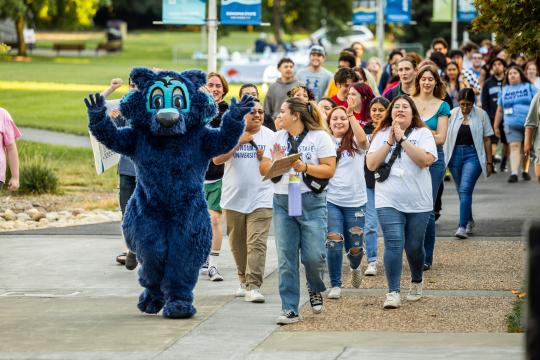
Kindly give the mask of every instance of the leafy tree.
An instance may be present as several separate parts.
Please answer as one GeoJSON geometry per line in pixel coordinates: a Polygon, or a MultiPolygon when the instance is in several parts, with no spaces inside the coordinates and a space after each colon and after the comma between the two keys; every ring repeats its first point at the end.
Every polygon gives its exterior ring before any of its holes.
{"type": "Polygon", "coordinates": [[[508,48],[509,52],[514,54],[525,53],[536,56],[540,53],[540,7],[538,1],[532,0],[517,1],[499,0],[475,0],[475,5],[479,15],[472,23],[473,27],[473,31],[484,31],[496,33],[497,41],[504,43],[508,48]]]}
{"type": "Polygon", "coordinates": [[[25,2],[22,0],[0,0],[0,19],[10,18],[15,20],[16,32],[17,32],[18,54],[22,56],[27,56],[27,48],[26,44],[24,40],[23,32],[24,26],[24,18],[27,8],[25,2]]]}

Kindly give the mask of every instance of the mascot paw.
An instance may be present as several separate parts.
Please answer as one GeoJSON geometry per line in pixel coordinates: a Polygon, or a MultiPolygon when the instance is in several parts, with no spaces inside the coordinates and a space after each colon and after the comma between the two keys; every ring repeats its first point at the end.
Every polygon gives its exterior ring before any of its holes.
{"type": "Polygon", "coordinates": [[[96,113],[100,112],[105,110],[105,99],[101,94],[97,93],[95,95],[89,94],[89,98],[85,98],[84,101],[89,112],[96,113]]]}
{"type": "Polygon", "coordinates": [[[236,102],[236,99],[234,98],[231,99],[230,110],[234,118],[241,119],[247,114],[252,111],[255,104],[254,97],[249,95],[244,95],[240,101],[241,102],[236,102]]]}
{"type": "Polygon", "coordinates": [[[138,308],[142,312],[150,314],[156,314],[162,309],[164,305],[164,301],[163,297],[157,297],[153,295],[148,289],[145,289],[139,298],[138,308]]]}
{"type": "Polygon", "coordinates": [[[163,316],[166,318],[171,318],[175,319],[184,318],[189,318],[195,315],[196,311],[195,307],[189,302],[178,300],[168,301],[165,306],[163,312],[163,316]]]}

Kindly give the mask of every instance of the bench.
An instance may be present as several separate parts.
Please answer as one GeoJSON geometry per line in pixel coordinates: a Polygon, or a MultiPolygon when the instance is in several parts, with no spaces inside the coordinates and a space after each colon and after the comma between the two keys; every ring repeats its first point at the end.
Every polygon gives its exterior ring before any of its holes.
{"type": "Polygon", "coordinates": [[[80,56],[80,54],[85,48],[85,44],[83,43],[54,43],[53,45],[53,49],[56,50],[58,56],[61,50],[64,51],[78,51],[80,56]]]}
{"type": "MultiPolygon", "coordinates": [[[[11,50],[9,51],[16,50],[20,47],[19,46],[18,42],[5,42],[3,43],[11,48],[11,50]]],[[[31,54],[32,52],[32,50],[36,48],[36,44],[34,43],[27,43],[27,49],[28,49],[31,54]]]]}
{"type": "Polygon", "coordinates": [[[123,47],[122,41],[120,40],[113,40],[115,41],[110,41],[106,43],[99,43],[96,48],[96,53],[100,52],[99,51],[99,50],[103,50],[107,52],[110,52],[121,51],[123,47]]]}

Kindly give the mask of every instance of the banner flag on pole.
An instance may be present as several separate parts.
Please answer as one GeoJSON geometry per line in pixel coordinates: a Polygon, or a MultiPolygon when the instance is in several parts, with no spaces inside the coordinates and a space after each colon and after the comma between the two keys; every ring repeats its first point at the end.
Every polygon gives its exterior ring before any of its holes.
{"type": "Polygon", "coordinates": [[[259,25],[261,22],[261,0],[221,0],[221,6],[220,23],[224,25],[259,25]]]}
{"type": "Polygon", "coordinates": [[[165,24],[194,25],[205,25],[206,0],[163,0],[162,5],[163,14],[162,15],[162,22],[165,24]]]}
{"type": "Polygon", "coordinates": [[[474,0],[459,0],[458,3],[458,22],[469,22],[473,20],[476,16],[476,10],[474,4],[474,0]]]}
{"type": "Polygon", "coordinates": [[[354,0],[353,3],[353,17],[352,21],[354,25],[367,24],[376,24],[377,20],[377,0],[354,0]]]}
{"type": "Polygon", "coordinates": [[[433,9],[432,22],[452,22],[452,0],[434,0],[433,5],[433,9]]]}
{"type": "Polygon", "coordinates": [[[407,24],[411,23],[411,0],[386,0],[385,17],[387,23],[396,23],[407,24]]]}

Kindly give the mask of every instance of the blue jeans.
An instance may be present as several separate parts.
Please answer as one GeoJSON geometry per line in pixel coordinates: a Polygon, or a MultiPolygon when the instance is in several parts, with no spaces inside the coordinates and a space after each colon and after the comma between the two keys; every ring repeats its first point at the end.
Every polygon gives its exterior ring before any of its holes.
{"type": "MultiPolygon", "coordinates": [[[[435,205],[436,200],[439,189],[443,180],[446,168],[444,158],[444,153],[441,146],[438,144],[437,149],[438,160],[431,165],[429,169],[431,175],[433,203],[435,205]]],[[[426,230],[424,242],[425,258],[425,264],[431,265],[433,261],[433,255],[436,235],[435,226],[435,215],[434,211],[431,211],[426,230]]]]}
{"type": "Polygon", "coordinates": [[[325,246],[327,221],[326,192],[318,194],[312,192],[302,193],[302,215],[295,217],[288,216],[288,195],[275,194],[273,198],[273,221],[277,248],[279,280],[279,290],[283,311],[294,311],[297,315],[300,297],[299,261],[299,253],[301,257],[301,262],[304,266],[309,289],[315,292],[321,292],[326,290],[323,278],[326,262],[326,255],[325,246]]]}
{"type": "Polygon", "coordinates": [[[334,287],[341,287],[342,281],[343,248],[345,248],[351,269],[357,269],[360,265],[363,254],[363,248],[364,238],[363,231],[365,220],[365,206],[357,207],[342,207],[327,201],[328,219],[328,234],[334,233],[340,236],[341,240],[334,240],[328,239],[326,242],[327,261],[331,286],[334,287]],[[356,254],[352,254],[350,251],[353,247],[360,251],[356,254]]]}
{"type": "Polygon", "coordinates": [[[404,249],[408,260],[412,282],[418,283],[422,281],[424,258],[425,254],[423,244],[425,232],[429,217],[431,212],[411,213],[404,213],[389,207],[377,209],[379,221],[383,232],[384,240],[384,264],[389,290],[389,292],[400,291],[400,283],[402,268],[402,255],[404,249]]]}
{"type": "Polygon", "coordinates": [[[364,229],[366,248],[368,263],[372,262],[377,260],[377,250],[378,228],[379,223],[378,222],[377,212],[375,206],[375,188],[367,188],[367,200],[365,218],[365,227],[364,229]]]}
{"type": "Polygon", "coordinates": [[[478,158],[476,150],[474,145],[457,145],[454,149],[449,165],[450,171],[455,182],[460,201],[460,214],[459,227],[466,227],[467,223],[473,219],[472,214],[472,194],[477,181],[482,172],[481,165],[478,158]]]}

